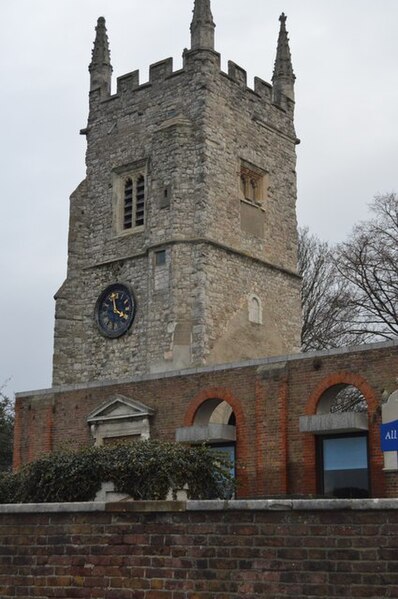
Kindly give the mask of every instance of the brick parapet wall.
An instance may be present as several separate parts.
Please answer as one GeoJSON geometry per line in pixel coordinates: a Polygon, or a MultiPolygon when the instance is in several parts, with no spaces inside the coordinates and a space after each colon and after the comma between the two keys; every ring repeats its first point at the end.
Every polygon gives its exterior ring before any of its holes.
{"type": "Polygon", "coordinates": [[[371,497],[397,497],[398,474],[383,472],[383,456],[380,446],[381,405],[383,400],[397,388],[398,346],[396,342],[353,348],[249,361],[236,364],[185,370],[81,386],[53,388],[44,392],[18,394],[17,403],[14,464],[16,468],[48,451],[62,448],[71,443],[75,447],[94,444],[87,421],[88,415],[99,406],[119,394],[145,404],[155,412],[150,421],[150,438],[175,441],[177,428],[193,425],[197,411],[206,400],[214,398],[228,402],[236,416],[238,498],[262,498],[278,495],[309,496],[318,494],[317,483],[315,435],[299,431],[300,416],[314,414],[321,394],[333,385],[353,384],[362,390],[368,403],[371,497]]]}
{"type": "Polygon", "coordinates": [[[0,595],[2,599],[14,597],[46,599],[50,597],[112,599],[214,599],[305,597],[398,597],[398,500],[381,500],[255,501],[222,502],[139,502],[0,506],[0,595]]]}

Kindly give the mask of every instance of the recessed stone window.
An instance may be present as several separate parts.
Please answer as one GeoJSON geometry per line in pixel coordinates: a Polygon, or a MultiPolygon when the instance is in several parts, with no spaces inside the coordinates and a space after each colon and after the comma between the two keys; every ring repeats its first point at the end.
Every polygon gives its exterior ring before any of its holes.
{"type": "Polygon", "coordinates": [[[248,313],[249,321],[256,324],[262,324],[262,306],[261,301],[259,297],[253,294],[249,297],[248,306],[248,313]]]}
{"type": "Polygon", "coordinates": [[[268,176],[266,172],[259,168],[245,161],[241,161],[240,165],[239,176],[240,217],[241,227],[242,231],[256,237],[263,239],[264,235],[265,203],[266,204],[268,185],[268,176]]]}
{"type": "Polygon", "coordinates": [[[244,161],[241,161],[240,174],[240,194],[241,200],[244,200],[259,207],[263,207],[266,198],[268,181],[267,183],[267,173],[260,169],[244,161]]]}
{"type": "Polygon", "coordinates": [[[116,210],[116,228],[118,233],[127,232],[131,232],[142,229],[145,225],[146,199],[147,193],[146,174],[145,163],[140,163],[139,165],[115,169],[113,174],[114,202],[116,210]]]}
{"type": "Polygon", "coordinates": [[[165,185],[161,191],[159,206],[161,209],[168,208],[170,207],[171,193],[171,185],[165,185]]]}
{"type": "Polygon", "coordinates": [[[166,264],[166,250],[155,251],[155,266],[162,266],[166,264]]]}
{"type": "Polygon", "coordinates": [[[153,278],[154,290],[157,291],[167,290],[169,288],[170,278],[170,258],[169,251],[165,249],[161,250],[154,251],[153,264],[153,278]]]}

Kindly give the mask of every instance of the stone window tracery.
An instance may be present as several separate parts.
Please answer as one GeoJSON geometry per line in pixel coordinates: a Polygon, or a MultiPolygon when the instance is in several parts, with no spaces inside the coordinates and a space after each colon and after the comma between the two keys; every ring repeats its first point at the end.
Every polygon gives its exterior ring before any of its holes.
{"type": "Polygon", "coordinates": [[[260,169],[242,161],[240,171],[240,184],[241,198],[257,206],[262,207],[266,198],[266,174],[260,169]]]}

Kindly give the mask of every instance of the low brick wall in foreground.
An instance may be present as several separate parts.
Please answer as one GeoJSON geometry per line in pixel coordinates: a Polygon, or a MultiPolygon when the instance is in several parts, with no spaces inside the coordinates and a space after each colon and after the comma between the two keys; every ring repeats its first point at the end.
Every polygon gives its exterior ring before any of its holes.
{"type": "Polygon", "coordinates": [[[172,599],[304,598],[357,597],[398,597],[398,500],[270,500],[266,501],[152,502],[97,503],[0,506],[0,599],[19,598],[172,599]]]}

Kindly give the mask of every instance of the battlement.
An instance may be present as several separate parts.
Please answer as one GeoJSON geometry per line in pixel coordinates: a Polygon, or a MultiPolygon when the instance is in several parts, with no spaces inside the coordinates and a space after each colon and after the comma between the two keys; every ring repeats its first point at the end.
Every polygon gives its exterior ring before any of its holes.
{"type": "Polygon", "coordinates": [[[273,86],[267,82],[258,77],[254,77],[254,88],[247,85],[247,74],[246,70],[232,61],[228,61],[228,73],[222,73],[228,76],[229,79],[237,83],[238,87],[245,88],[249,91],[253,92],[266,101],[267,103],[272,102],[272,92],[273,86]]]}
{"type": "Polygon", "coordinates": [[[112,95],[101,94],[99,89],[91,92],[91,99],[94,103],[112,100],[128,95],[131,103],[133,93],[155,86],[157,87],[172,78],[186,75],[191,77],[193,72],[203,71],[204,75],[207,79],[212,76],[215,80],[220,77],[234,83],[238,89],[247,91],[251,96],[255,95],[265,105],[272,105],[274,103],[273,85],[256,76],[253,87],[249,86],[247,80],[247,73],[245,69],[233,61],[228,61],[228,72],[222,71],[220,64],[220,56],[217,52],[211,51],[195,50],[197,51],[184,51],[184,60],[182,68],[173,70],[173,58],[169,57],[149,65],[149,79],[140,84],[140,73],[138,69],[117,77],[116,93],[112,95]]]}
{"type": "MultiPolygon", "coordinates": [[[[207,81],[205,85],[210,82],[212,76],[215,80],[220,74],[225,76],[242,90],[253,92],[267,104],[274,104],[292,116],[294,108],[294,86],[295,78],[292,67],[288,37],[286,29],[286,17],[283,13],[280,18],[280,28],[274,70],[271,85],[256,77],[254,81],[254,90],[247,86],[247,71],[234,62],[229,60],[227,73],[223,73],[220,66],[220,54],[214,50],[214,24],[210,6],[210,0],[195,0],[193,19],[191,25],[191,49],[183,52],[183,68],[173,72],[173,59],[170,57],[150,65],[148,82],[140,84],[138,71],[134,71],[118,78],[116,96],[131,95],[132,91],[139,90],[152,85],[157,86],[177,75],[188,73],[194,78],[199,72],[207,81]]],[[[111,95],[111,84],[112,70],[107,32],[104,17],[99,17],[96,29],[96,36],[90,67],[90,100],[94,103],[116,97],[111,95]]]]}
{"type": "Polygon", "coordinates": [[[232,61],[228,61],[228,76],[240,86],[247,87],[247,71],[232,61]]]}
{"type": "Polygon", "coordinates": [[[145,87],[149,85],[159,83],[171,77],[182,73],[185,69],[179,69],[173,72],[173,58],[170,57],[152,64],[149,67],[149,80],[142,84],[140,84],[140,76],[139,69],[128,73],[117,78],[117,86],[116,95],[121,95],[126,92],[130,92],[137,89],[145,87]]]}

